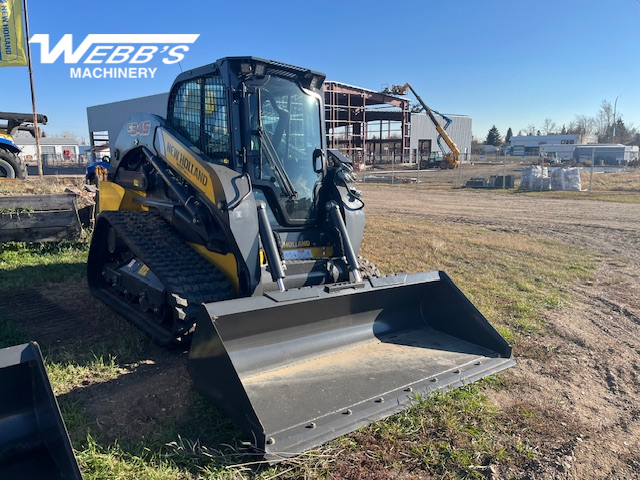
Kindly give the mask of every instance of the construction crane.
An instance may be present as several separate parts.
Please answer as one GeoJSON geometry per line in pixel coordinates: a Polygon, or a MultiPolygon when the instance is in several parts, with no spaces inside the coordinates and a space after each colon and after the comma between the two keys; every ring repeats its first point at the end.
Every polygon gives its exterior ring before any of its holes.
{"type": "Polygon", "coordinates": [[[440,113],[429,108],[419,95],[408,82],[401,86],[393,84],[388,93],[399,95],[405,95],[409,89],[424,109],[434,125],[439,135],[437,142],[443,154],[443,158],[439,165],[443,169],[453,169],[459,167],[460,157],[460,149],[447,133],[446,130],[451,122],[451,119],[440,113]],[[446,122],[444,128],[437,120],[434,113],[440,115],[446,122]],[[449,154],[446,152],[439,139],[442,138],[450,150],[449,154]]]}

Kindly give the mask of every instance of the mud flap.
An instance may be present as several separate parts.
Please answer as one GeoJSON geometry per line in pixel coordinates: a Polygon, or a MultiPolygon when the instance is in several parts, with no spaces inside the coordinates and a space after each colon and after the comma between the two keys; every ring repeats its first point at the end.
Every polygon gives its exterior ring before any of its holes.
{"type": "Polygon", "coordinates": [[[271,461],[291,456],[407,408],[417,398],[437,389],[446,390],[470,383],[514,365],[509,345],[442,271],[371,278],[362,283],[308,288],[266,294],[262,297],[238,299],[204,305],[196,327],[188,367],[197,388],[251,436],[256,447],[271,461]]]}
{"type": "Polygon", "coordinates": [[[60,411],[49,382],[44,366],[39,346],[34,342],[0,349],[0,479],[82,479],[60,411]]]}

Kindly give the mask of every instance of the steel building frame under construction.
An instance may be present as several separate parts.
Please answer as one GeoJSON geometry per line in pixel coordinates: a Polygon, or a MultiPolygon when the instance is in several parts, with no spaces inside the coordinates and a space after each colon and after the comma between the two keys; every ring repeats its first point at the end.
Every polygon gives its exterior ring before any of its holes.
{"type": "Polygon", "coordinates": [[[338,149],[351,158],[358,167],[365,163],[395,162],[410,162],[410,101],[406,99],[329,80],[324,86],[325,94],[325,112],[328,147],[338,149]]]}

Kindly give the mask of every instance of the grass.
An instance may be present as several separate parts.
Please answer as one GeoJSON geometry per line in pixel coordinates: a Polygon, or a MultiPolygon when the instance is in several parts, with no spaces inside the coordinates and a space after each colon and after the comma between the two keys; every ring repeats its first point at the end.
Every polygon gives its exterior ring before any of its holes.
{"type": "Polygon", "coordinates": [[[76,451],[77,457],[86,478],[105,479],[206,479],[247,478],[244,474],[253,472],[249,465],[256,458],[249,456],[239,440],[242,434],[232,422],[217,411],[209,401],[196,394],[189,397],[184,404],[184,420],[180,421],[172,419],[157,422],[154,431],[143,439],[121,438],[107,442],[97,436],[89,427],[92,421],[86,414],[81,402],[65,401],[60,404],[76,451]]]}
{"type": "Polygon", "coordinates": [[[119,365],[115,356],[111,355],[106,356],[98,356],[94,353],[92,353],[93,358],[89,361],[80,363],[76,361],[47,361],[47,372],[55,394],[59,395],[67,393],[88,384],[104,382],[115,379],[126,373],[126,369],[119,365]]]}
{"type": "Polygon", "coordinates": [[[82,186],[84,182],[83,176],[69,177],[48,176],[44,178],[35,177],[31,176],[26,180],[0,178],[0,195],[20,195],[43,194],[63,193],[68,188],[77,188],[82,186]]]}
{"type": "Polygon", "coordinates": [[[545,310],[559,308],[567,297],[570,285],[576,282],[585,282],[593,278],[594,263],[587,254],[574,247],[559,245],[547,240],[535,239],[515,233],[498,232],[479,227],[439,222],[430,222],[369,215],[363,255],[373,261],[384,272],[408,271],[416,272],[434,269],[445,271],[457,285],[509,342],[517,343],[520,336],[543,332],[545,310]]]}
{"type": "Polygon", "coordinates": [[[4,318],[0,317],[0,348],[4,348],[23,343],[28,342],[28,337],[25,331],[13,323],[4,318]]]}
{"type": "Polygon", "coordinates": [[[26,286],[35,285],[51,282],[58,282],[72,278],[84,278],[86,271],[86,260],[88,252],[88,242],[65,242],[47,244],[12,242],[0,244],[0,291],[15,291],[26,286]]]}
{"type": "Polygon", "coordinates": [[[33,213],[33,209],[29,207],[18,207],[14,208],[0,208],[0,216],[6,215],[10,218],[20,218],[20,216],[25,216],[29,217],[31,213],[33,213]]]}
{"type": "MultiPolygon", "coordinates": [[[[592,183],[592,189],[595,191],[631,192],[640,193],[640,169],[634,168],[627,172],[594,173],[592,183]]],[[[581,181],[583,188],[587,187],[589,183],[590,173],[589,169],[585,168],[581,174],[581,181]]]]}
{"type": "MultiPolygon", "coordinates": [[[[587,191],[578,192],[562,191],[556,191],[534,192],[535,191],[524,192],[515,190],[510,193],[528,196],[561,199],[566,199],[590,201],[602,201],[622,203],[631,203],[633,204],[640,203],[640,192],[626,191],[602,191],[594,190],[590,193],[587,191]]],[[[588,188],[588,184],[583,184],[583,189],[588,188]]]]}
{"type": "Polygon", "coordinates": [[[506,451],[492,438],[498,411],[476,385],[468,385],[448,393],[437,393],[427,398],[419,399],[415,406],[399,414],[390,421],[371,425],[372,434],[379,437],[386,444],[413,444],[408,451],[407,458],[400,461],[398,465],[399,470],[408,463],[440,478],[485,478],[485,467],[492,462],[506,458],[506,451]],[[419,444],[412,440],[417,436],[423,440],[419,444]]]}
{"type": "Polygon", "coordinates": [[[88,442],[85,449],[77,453],[77,457],[84,473],[84,479],[89,480],[93,479],[98,480],[111,478],[116,479],[133,478],[155,480],[171,480],[185,477],[181,476],[181,469],[171,462],[164,459],[159,455],[148,450],[139,455],[133,455],[123,450],[117,443],[106,448],[102,446],[88,434],[88,442]]]}
{"type": "MultiPolygon", "coordinates": [[[[486,479],[495,465],[517,470],[544,454],[549,418],[560,418],[562,413],[525,403],[502,410],[491,402],[489,392],[512,387],[501,375],[450,392],[417,399],[416,405],[384,421],[378,422],[278,466],[255,468],[252,457],[247,455],[236,427],[203,398],[191,391],[184,401],[180,418],[157,418],[152,432],[141,436],[129,430],[106,437],[86,408],[93,387],[112,384],[136,369],[134,363],[148,357],[156,347],[136,331],[89,347],[44,350],[46,365],[86,479],[254,479],[389,478],[414,475],[450,479],[459,478],[486,479]]],[[[517,354],[526,356],[529,343],[546,332],[545,316],[550,310],[562,308],[574,284],[593,280],[594,260],[577,248],[507,232],[498,232],[479,227],[384,216],[369,215],[362,253],[386,272],[443,269],[507,340],[515,345],[517,354]]],[[[84,281],[87,244],[63,243],[56,245],[7,244],[0,246],[0,295],[28,285],[32,287],[72,279],[84,281]]],[[[0,346],[24,342],[26,334],[6,319],[0,319],[0,346]]]]}

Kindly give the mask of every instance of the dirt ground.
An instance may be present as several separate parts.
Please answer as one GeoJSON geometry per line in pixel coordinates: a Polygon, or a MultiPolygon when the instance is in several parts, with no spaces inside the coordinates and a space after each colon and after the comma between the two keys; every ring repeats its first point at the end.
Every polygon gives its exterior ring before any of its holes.
{"type": "Polygon", "coordinates": [[[575,421],[573,439],[558,447],[556,458],[543,458],[533,464],[527,478],[566,478],[577,479],[594,478],[627,479],[640,478],[640,205],[631,204],[573,200],[561,200],[497,194],[490,191],[471,190],[445,191],[409,188],[410,194],[397,195],[397,188],[384,185],[369,185],[364,188],[369,214],[406,216],[482,226],[486,228],[548,238],[585,248],[593,252],[598,260],[597,280],[590,285],[581,285],[571,292],[570,304],[555,312],[547,319],[551,335],[545,335],[541,342],[546,354],[544,358],[517,358],[518,366],[506,372],[509,387],[493,394],[493,401],[504,409],[523,401],[558,410],[575,421]]]}
{"type": "MultiPolygon", "coordinates": [[[[521,356],[515,352],[518,365],[504,373],[508,387],[492,393],[492,400],[505,411],[524,402],[559,413],[558,422],[549,432],[566,427],[568,440],[529,465],[525,473],[493,470],[490,478],[571,479],[601,478],[627,479],[640,477],[640,207],[635,204],[506,195],[486,190],[440,190],[373,184],[358,185],[364,190],[368,215],[393,215],[475,225],[501,231],[511,231],[572,244],[595,252],[598,268],[596,279],[592,284],[578,286],[571,294],[569,304],[549,314],[547,332],[540,341],[541,356],[521,356]]],[[[108,441],[123,437],[143,439],[153,434],[157,422],[165,420],[179,424],[187,414],[183,406],[192,393],[193,385],[185,367],[187,355],[179,350],[167,351],[140,337],[144,354],[127,365],[126,374],[109,382],[95,383],[88,380],[86,387],[62,395],[62,402],[81,402],[101,439],[108,441]]],[[[0,313],[19,322],[49,351],[90,347],[94,342],[116,341],[119,335],[136,337],[135,330],[120,317],[91,297],[84,282],[72,282],[41,290],[28,290],[0,304],[0,313]]],[[[492,171],[483,169],[477,176],[488,176],[492,171]]],[[[457,172],[441,172],[455,180],[457,172]]]]}

